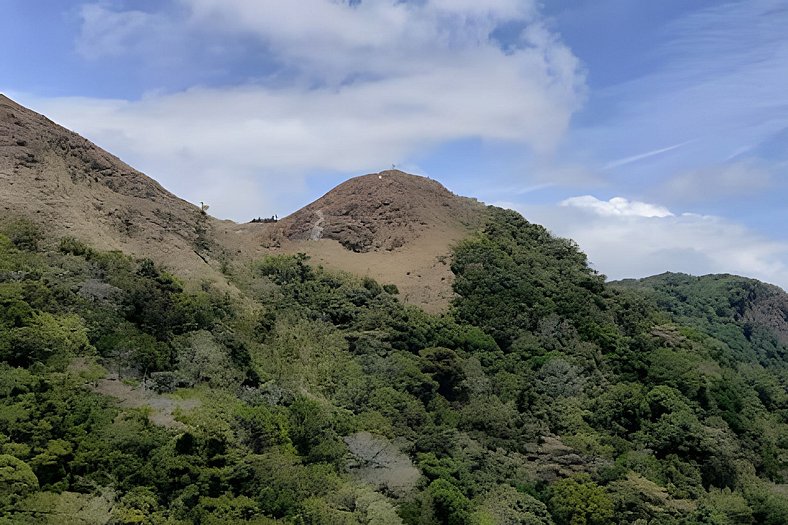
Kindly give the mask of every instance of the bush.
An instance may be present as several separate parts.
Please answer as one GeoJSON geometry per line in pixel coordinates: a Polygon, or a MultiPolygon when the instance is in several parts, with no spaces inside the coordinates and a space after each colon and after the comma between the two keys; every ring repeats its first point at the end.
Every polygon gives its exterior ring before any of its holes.
{"type": "Polygon", "coordinates": [[[42,232],[39,226],[31,221],[26,219],[16,219],[2,225],[2,230],[16,247],[23,250],[32,251],[37,251],[39,243],[43,238],[42,232]]]}
{"type": "Polygon", "coordinates": [[[5,454],[0,454],[0,508],[13,503],[19,499],[39,489],[39,482],[29,465],[16,457],[5,454]]]}
{"type": "Polygon", "coordinates": [[[593,482],[588,474],[582,474],[556,482],[551,488],[553,493],[550,499],[550,505],[554,516],[560,525],[604,525],[610,523],[614,513],[613,502],[604,489],[593,482]]]}
{"type": "Polygon", "coordinates": [[[472,506],[471,503],[465,495],[452,484],[444,479],[437,479],[430,484],[427,490],[428,495],[431,501],[434,514],[439,524],[444,525],[464,525],[470,522],[472,506]]]}

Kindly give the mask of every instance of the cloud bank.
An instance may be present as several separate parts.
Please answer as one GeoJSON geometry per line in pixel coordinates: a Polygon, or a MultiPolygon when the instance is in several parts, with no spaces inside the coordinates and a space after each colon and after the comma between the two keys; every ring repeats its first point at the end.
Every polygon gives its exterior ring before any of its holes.
{"type": "Polygon", "coordinates": [[[710,273],[730,273],[754,277],[788,289],[788,243],[773,241],[758,234],[750,229],[719,217],[689,213],[674,214],[663,206],[615,197],[606,202],[589,195],[564,200],[559,208],[553,206],[515,207],[529,219],[546,225],[557,235],[574,239],[588,255],[593,265],[612,279],[639,277],[670,271],[700,275],[710,273]]]}
{"type": "Polygon", "coordinates": [[[358,174],[402,162],[441,143],[469,139],[509,142],[536,152],[550,152],[566,132],[570,118],[584,98],[584,77],[578,61],[557,36],[546,29],[534,2],[513,0],[485,2],[430,0],[422,2],[305,0],[301,2],[222,0],[179,0],[177,8],[155,13],[112,10],[99,3],[82,7],[83,28],[77,47],[90,60],[114,59],[125,53],[131,58],[160,53],[159,45],[178,45],[178,40],[209,47],[218,45],[231,34],[256,41],[260,72],[231,87],[204,86],[171,93],[152,92],[138,100],[102,100],[78,98],[38,99],[23,96],[22,100],[59,122],[79,132],[160,180],[165,186],[192,201],[206,200],[218,216],[242,219],[266,213],[291,211],[271,208],[282,201],[305,174],[322,171],[358,174]],[[505,47],[495,38],[495,31],[507,23],[522,28],[505,47]],[[237,185],[248,191],[239,196],[237,185]]]}

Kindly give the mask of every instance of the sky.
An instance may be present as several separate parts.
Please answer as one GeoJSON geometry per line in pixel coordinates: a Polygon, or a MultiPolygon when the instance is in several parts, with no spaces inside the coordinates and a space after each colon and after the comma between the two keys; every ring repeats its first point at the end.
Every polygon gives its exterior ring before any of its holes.
{"type": "Polygon", "coordinates": [[[382,0],[36,0],[0,0],[0,92],[89,138],[189,201],[209,203],[212,215],[244,222],[258,216],[285,215],[315,199],[346,178],[392,167],[437,179],[454,192],[516,210],[560,236],[575,239],[596,269],[613,280],[671,271],[740,274],[788,287],[788,0],[707,1],[703,0],[382,0]]]}

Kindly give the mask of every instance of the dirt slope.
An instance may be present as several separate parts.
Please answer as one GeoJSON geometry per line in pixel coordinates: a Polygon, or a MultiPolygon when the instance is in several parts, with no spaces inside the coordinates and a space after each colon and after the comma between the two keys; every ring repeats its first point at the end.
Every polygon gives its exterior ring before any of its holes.
{"type": "Polygon", "coordinates": [[[309,240],[332,239],[338,241],[343,247],[354,252],[365,253],[372,251],[392,251],[412,243],[422,235],[438,228],[451,229],[470,225],[477,219],[479,204],[473,200],[456,196],[436,181],[395,170],[391,170],[353,178],[341,184],[319,199],[282,220],[279,225],[280,235],[289,240],[309,240]]]}
{"type": "Polygon", "coordinates": [[[199,209],[165,190],[156,182],[80,136],[0,95],[0,216],[27,216],[42,226],[51,237],[73,236],[99,249],[120,250],[138,256],[150,257],[187,278],[220,277],[208,262],[212,255],[211,242],[214,220],[201,213],[199,209]]]}
{"type": "Polygon", "coordinates": [[[316,264],[398,285],[404,300],[435,312],[446,307],[451,297],[450,246],[470,233],[480,222],[485,207],[474,200],[456,196],[435,181],[394,170],[361,176],[348,180],[314,202],[275,224],[238,224],[209,217],[193,205],[164,190],[158,183],[76,134],[0,95],[0,220],[9,216],[27,216],[39,224],[52,240],[71,235],[101,250],[120,250],[139,257],[149,257],[194,284],[204,279],[225,284],[219,260],[244,262],[274,253],[307,253],[316,264]]]}
{"type": "Polygon", "coordinates": [[[222,243],[233,254],[258,256],[268,253],[307,253],[316,264],[397,285],[402,299],[433,312],[444,310],[453,295],[451,284],[453,275],[450,270],[451,246],[466,236],[480,224],[485,207],[476,200],[454,195],[436,181],[395,170],[390,170],[353,178],[338,186],[319,199],[275,224],[257,224],[237,225],[224,222],[217,230],[222,243]]]}

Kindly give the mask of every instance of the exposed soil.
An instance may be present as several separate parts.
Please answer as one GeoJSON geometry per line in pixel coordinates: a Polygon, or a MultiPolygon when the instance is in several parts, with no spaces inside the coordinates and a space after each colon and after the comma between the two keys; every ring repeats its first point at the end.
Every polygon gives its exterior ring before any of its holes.
{"type": "Polygon", "coordinates": [[[0,216],[28,216],[53,238],[71,236],[101,250],[119,250],[141,257],[149,257],[187,278],[218,278],[216,270],[208,263],[214,256],[216,249],[211,242],[213,226],[216,221],[201,213],[200,209],[168,192],[152,179],[137,171],[89,141],[0,94],[0,216]]]}
{"type": "Polygon", "coordinates": [[[353,178],[278,223],[239,224],[217,220],[162,188],[158,183],[76,134],[0,95],[0,216],[26,216],[37,222],[53,241],[69,235],[101,250],[120,250],[139,257],[148,257],[194,284],[208,279],[221,287],[230,287],[221,271],[221,260],[249,261],[274,253],[305,253],[311,256],[313,263],[398,285],[403,300],[434,312],[445,309],[452,296],[450,264],[451,245],[469,234],[480,223],[484,206],[472,199],[456,196],[434,180],[393,170],[353,178]]]}
{"type": "Polygon", "coordinates": [[[313,263],[330,269],[346,271],[361,276],[369,276],[384,284],[391,283],[397,286],[404,301],[434,312],[445,310],[453,296],[450,265],[452,245],[470,234],[481,222],[485,207],[477,201],[455,195],[431,179],[393,170],[350,179],[311,204],[276,223],[238,225],[225,220],[217,229],[219,243],[240,257],[259,257],[271,253],[306,253],[313,263]]]}
{"type": "Polygon", "coordinates": [[[412,243],[422,235],[437,228],[454,229],[471,226],[478,220],[479,202],[456,196],[436,181],[394,170],[352,178],[341,184],[316,201],[280,221],[276,235],[292,241],[329,239],[335,240],[348,250],[359,253],[374,251],[393,251],[412,243]]]}

